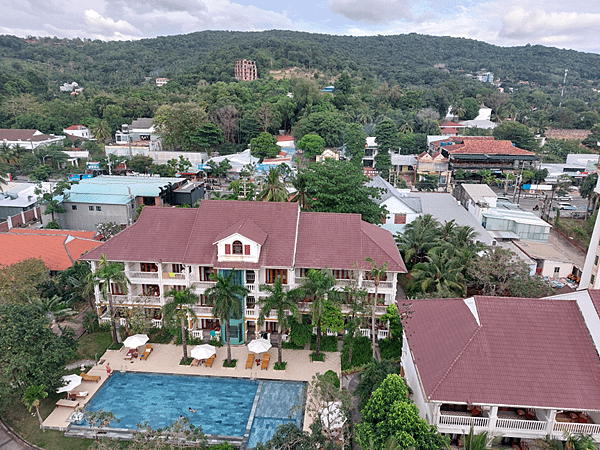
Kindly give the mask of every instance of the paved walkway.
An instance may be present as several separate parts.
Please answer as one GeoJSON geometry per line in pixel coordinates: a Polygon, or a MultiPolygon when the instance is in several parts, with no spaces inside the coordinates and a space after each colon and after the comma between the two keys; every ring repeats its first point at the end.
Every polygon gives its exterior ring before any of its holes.
{"type": "Polygon", "coordinates": [[[34,448],[25,444],[17,437],[7,428],[2,420],[0,420],[0,450],[30,450],[34,448]]]}

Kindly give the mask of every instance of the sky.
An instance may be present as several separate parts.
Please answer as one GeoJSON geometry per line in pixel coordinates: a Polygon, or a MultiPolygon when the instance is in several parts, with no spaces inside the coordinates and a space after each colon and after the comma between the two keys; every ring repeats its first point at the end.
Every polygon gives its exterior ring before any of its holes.
{"type": "Polygon", "coordinates": [[[307,0],[291,2],[287,0],[20,0],[0,0],[0,33],[20,36],[56,36],[62,38],[86,38],[106,40],[130,40],[211,30],[257,31],[279,29],[329,34],[362,36],[412,33],[470,38],[501,46],[542,45],[600,54],[600,2],[596,0],[370,0],[307,0]]]}

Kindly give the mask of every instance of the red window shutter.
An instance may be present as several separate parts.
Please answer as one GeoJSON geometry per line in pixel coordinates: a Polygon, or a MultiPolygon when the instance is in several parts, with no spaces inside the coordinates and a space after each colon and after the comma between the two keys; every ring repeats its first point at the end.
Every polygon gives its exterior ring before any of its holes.
{"type": "Polygon", "coordinates": [[[231,254],[231,244],[225,244],[225,254],[231,254]]]}
{"type": "Polygon", "coordinates": [[[246,255],[250,255],[250,245],[244,245],[244,254],[246,255]]]}

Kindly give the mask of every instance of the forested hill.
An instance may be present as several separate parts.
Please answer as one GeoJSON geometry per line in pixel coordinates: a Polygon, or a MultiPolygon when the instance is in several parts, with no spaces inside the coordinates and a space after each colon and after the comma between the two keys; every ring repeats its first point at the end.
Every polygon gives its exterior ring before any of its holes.
{"type": "Polygon", "coordinates": [[[263,32],[204,31],[190,34],[122,42],[106,42],[76,39],[72,40],[52,38],[23,39],[12,36],[0,36],[0,76],[8,77],[28,69],[57,81],[76,81],[81,84],[96,83],[99,87],[143,82],[144,77],[163,76],[177,79],[181,84],[194,83],[202,79],[208,82],[233,80],[233,61],[243,58],[257,61],[259,76],[263,77],[271,70],[299,67],[318,70],[321,74],[335,76],[345,69],[355,76],[384,80],[391,84],[431,85],[448,78],[448,74],[474,73],[483,69],[493,72],[497,78],[527,81],[543,85],[562,83],[565,68],[569,70],[569,84],[573,86],[597,86],[600,82],[600,55],[539,46],[500,47],[469,39],[428,36],[413,34],[389,36],[355,37],[272,30],[263,32]]]}

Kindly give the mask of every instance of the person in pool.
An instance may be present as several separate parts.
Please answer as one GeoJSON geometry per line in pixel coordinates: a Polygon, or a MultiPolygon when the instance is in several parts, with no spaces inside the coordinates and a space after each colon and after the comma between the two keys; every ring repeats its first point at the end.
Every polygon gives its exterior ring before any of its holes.
{"type": "Polygon", "coordinates": [[[190,406],[188,409],[188,410],[193,413],[196,413],[196,410],[191,408],[190,406]]]}

